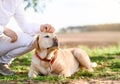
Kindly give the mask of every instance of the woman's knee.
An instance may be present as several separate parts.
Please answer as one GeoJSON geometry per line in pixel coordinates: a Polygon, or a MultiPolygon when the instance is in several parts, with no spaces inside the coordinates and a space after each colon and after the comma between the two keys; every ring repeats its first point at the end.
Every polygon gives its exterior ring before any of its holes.
{"type": "Polygon", "coordinates": [[[16,43],[21,46],[32,46],[33,41],[34,37],[28,34],[24,33],[17,33],[18,37],[18,39],[16,43]]]}

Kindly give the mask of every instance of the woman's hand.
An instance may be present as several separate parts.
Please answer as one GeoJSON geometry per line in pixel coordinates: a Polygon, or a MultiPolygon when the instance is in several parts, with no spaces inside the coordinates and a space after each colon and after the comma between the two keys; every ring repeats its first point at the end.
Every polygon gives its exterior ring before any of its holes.
{"type": "Polygon", "coordinates": [[[49,24],[45,24],[40,26],[40,31],[43,32],[53,33],[55,31],[54,27],[49,24]]]}
{"type": "Polygon", "coordinates": [[[7,36],[11,38],[11,43],[15,42],[16,41],[18,37],[16,33],[12,30],[8,28],[4,28],[4,32],[3,33],[7,36]]]}

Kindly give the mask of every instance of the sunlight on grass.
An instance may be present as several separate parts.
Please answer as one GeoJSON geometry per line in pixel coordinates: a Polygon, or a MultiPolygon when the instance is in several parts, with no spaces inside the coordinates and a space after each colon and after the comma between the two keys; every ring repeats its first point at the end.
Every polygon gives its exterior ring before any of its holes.
{"type": "MultiPolygon", "coordinates": [[[[76,79],[98,79],[96,78],[101,79],[99,78],[106,79],[110,79],[115,80],[120,79],[120,45],[114,45],[116,46],[111,46],[100,48],[94,48],[92,49],[85,46],[78,46],[78,47],[83,49],[87,52],[90,57],[92,61],[97,62],[98,65],[95,69],[94,67],[95,72],[92,73],[80,70],[74,74],[70,77],[69,78],[54,76],[39,76],[35,79],[31,79],[33,80],[40,81],[48,81],[52,82],[59,81],[66,81],[76,79]]],[[[16,75],[12,76],[1,76],[0,74],[0,79],[4,81],[15,80],[29,80],[28,76],[27,76],[29,69],[29,68],[31,61],[31,57],[33,53],[34,52],[30,52],[26,54],[15,59],[11,66],[12,70],[16,71],[16,75]]]]}

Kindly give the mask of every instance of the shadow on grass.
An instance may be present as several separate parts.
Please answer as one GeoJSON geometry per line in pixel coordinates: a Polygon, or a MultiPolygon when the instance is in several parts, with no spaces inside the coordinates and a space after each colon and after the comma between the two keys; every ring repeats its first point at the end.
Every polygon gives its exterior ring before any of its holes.
{"type": "Polygon", "coordinates": [[[120,62],[114,62],[113,64],[112,62],[111,68],[120,68],[120,62]]]}
{"type": "Polygon", "coordinates": [[[32,59],[24,58],[19,59],[21,58],[16,58],[13,63],[13,65],[23,65],[30,66],[31,60],[32,59]]]}
{"type": "Polygon", "coordinates": [[[103,61],[109,61],[115,59],[115,57],[113,56],[93,56],[95,57],[90,57],[91,60],[95,62],[99,62],[98,61],[100,62],[103,61]]]}

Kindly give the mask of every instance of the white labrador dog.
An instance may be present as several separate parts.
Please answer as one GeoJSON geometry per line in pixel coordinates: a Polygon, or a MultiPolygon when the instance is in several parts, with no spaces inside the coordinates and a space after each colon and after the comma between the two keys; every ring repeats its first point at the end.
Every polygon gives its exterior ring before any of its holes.
{"type": "Polygon", "coordinates": [[[91,67],[96,67],[97,65],[98,64],[94,63],[91,62],[89,57],[85,51],[79,48],[75,48],[65,49],[64,50],[59,48],[59,45],[58,40],[55,34],[51,33],[41,33],[43,34],[38,34],[35,41],[34,46],[35,44],[35,52],[33,56],[32,55],[32,59],[29,73],[28,74],[29,77],[31,77],[35,78],[38,74],[47,75],[51,74],[64,75],[66,77],[68,77],[75,73],[80,67],[80,66],[84,67],[89,71],[93,71],[93,68],[91,67]]]}

